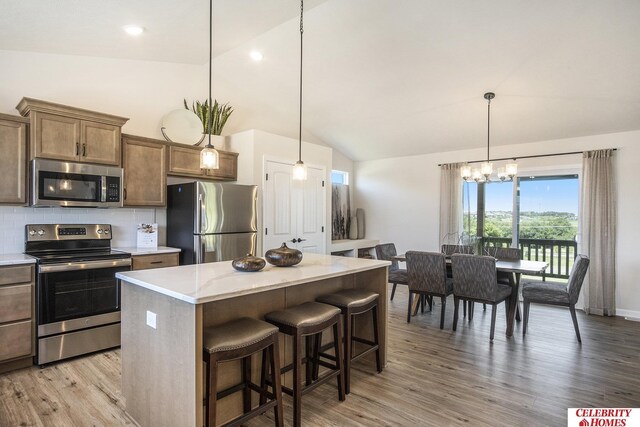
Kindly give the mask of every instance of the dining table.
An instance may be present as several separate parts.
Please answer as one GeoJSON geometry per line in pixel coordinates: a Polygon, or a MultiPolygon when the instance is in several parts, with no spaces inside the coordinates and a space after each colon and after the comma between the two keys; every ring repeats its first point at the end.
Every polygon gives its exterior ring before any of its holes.
{"type": "MultiPolygon", "coordinates": [[[[502,260],[496,259],[496,270],[509,273],[509,279],[512,290],[507,317],[506,337],[512,337],[518,304],[518,299],[521,275],[538,275],[543,273],[549,265],[544,261],[522,260],[502,260]]],[[[406,262],[406,254],[402,254],[391,257],[395,261],[406,262]]],[[[446,261],[449,265],[451,262],[451,258],[447,256],[446,261]]],[[[417,306],[415,306],[414,310],[417,310],[417,306]]],[[[416,302],[420,299],[417,297],[416,302]]]]}

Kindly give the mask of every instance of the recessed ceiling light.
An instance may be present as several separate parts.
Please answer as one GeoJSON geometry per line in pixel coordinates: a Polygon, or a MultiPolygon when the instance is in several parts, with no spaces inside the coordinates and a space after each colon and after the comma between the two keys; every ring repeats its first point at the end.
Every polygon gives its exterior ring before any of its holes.
{"type": "Polygon", "coordinates": [[[130,35],[135,36],[142,34],[144,30],[144,28],[140,26],[136,25],[127,25],[123,27],[123,28],[126,33],[130,35]]]}
{"type": "Polygon", "coordinates": [[[257,62],[262,60],[263,58],[263,54],[260,52],[255,50],[250,53],[250,57],[255,61],[257,62]]]}

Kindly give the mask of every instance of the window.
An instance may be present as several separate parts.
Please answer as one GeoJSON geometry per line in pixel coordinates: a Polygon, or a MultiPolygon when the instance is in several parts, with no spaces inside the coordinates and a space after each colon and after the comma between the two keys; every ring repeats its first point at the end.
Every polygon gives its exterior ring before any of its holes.
{"type": "Polygon", "coordinates": [[[567,175],[518,177],[515,182],[463,183],[463,226],[465,234],[478,239],[482,247],[495,246],[511,246],[521,248],[524,259],[547,261],[549,265],[544,277],[567,278],[576,255],[576,238],[578,225],[579,183],[577,174],[567,175]]]}
{"type": "Polygon", "coordinates": [[[331,180],[332,184],[340,184],[347,185],[349,184],[348,179],[348,172],[336,170],[332,170],[331,175],[331,180]]]}

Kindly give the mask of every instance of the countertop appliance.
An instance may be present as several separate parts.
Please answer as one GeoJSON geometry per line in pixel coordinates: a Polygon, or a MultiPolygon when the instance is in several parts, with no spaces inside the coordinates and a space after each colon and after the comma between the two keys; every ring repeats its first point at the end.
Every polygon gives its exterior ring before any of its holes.
{"type": "Polygon", "coordinates": [[[37,361],[39,365],[120,345],[120,283],[115,277],[115,273],[131,270],[131,254],[111,250],[112,228],[107,224],[26,224],[25,253],[36,258],[36,265],[37,361]]]}
{"type": "Polygon", "coordinates": [[[169,185],[167,193],[167,246],[181,248],[180,264],[184,265],[231,260],[249,254],[255,254],[257,249],[257,186],[195,181],[181,184],[169,185]]]}
{"type": "Polygon", "coordinates": [[[80,207],[97,207],[102,208],[123,206],[122,187],[123,168],[41,159],[34,159],[31,164],[32,206],[41,207],[45,206],[80,207]]]}

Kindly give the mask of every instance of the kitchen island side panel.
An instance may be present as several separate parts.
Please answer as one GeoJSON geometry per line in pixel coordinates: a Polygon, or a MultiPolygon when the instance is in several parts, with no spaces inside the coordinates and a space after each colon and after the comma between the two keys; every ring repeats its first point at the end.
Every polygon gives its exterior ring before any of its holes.
{"type": "Polygon", "coordinates": [[[202,399],[202,306],[190,304],[144,288],[121,281],[122,297],[122,359],[122,388],[126,410],[142,427],[181,426],[203,426],[202,399]],[[156,329],[147,325],[147,310],[156,314],[156,329]]]}

